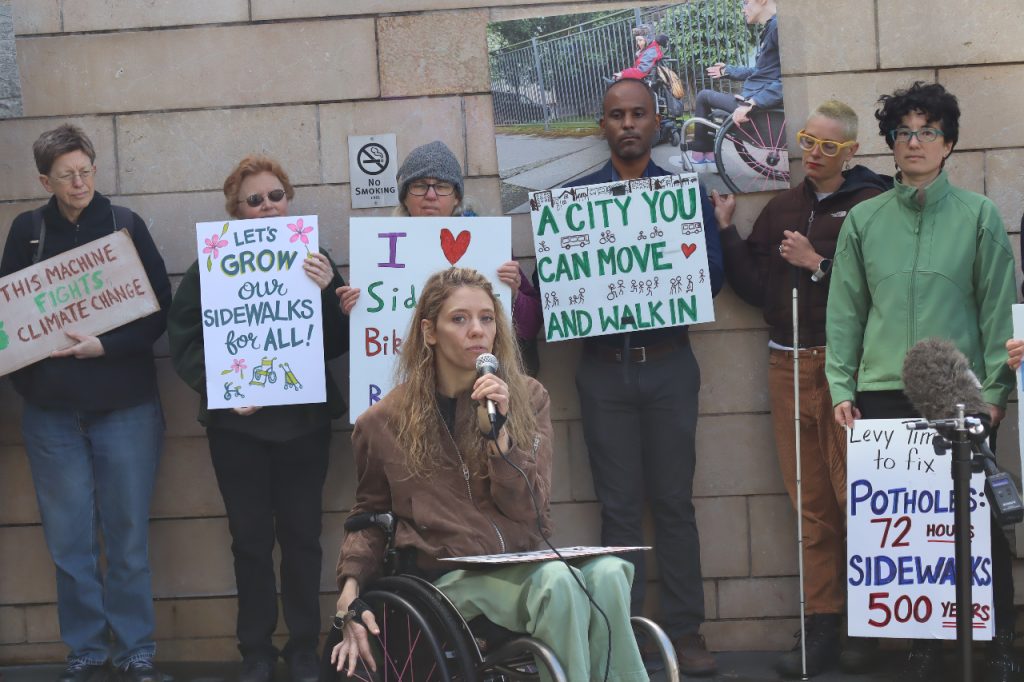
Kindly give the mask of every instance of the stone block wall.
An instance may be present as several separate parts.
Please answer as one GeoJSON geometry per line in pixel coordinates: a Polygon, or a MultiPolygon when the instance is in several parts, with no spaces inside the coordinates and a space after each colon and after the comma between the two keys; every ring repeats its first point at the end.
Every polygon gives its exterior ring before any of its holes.
{"type": "MultiPolygon", "coordinates": [[[[176,283],[193,258],[193,223],[223,215],[222,178],[243,154],[262,151],[281,159],[297,187],[295,212],[320,214],[327,247],[344,267],[349,262],[347,219],[358,212],[349,208],[347,135],[397,132],[400,157],[419,144],[439,138],[451,147],[466,168],[468,193],[496,211],[500,203],[484,29],[486,22],[623,5],[525,0],[187,0],[159,3],[130,0],[1,0],[0,13],[12,8],[24,117],[0,121],[0,241],[15,215],[39,204],[45,195],[36,179],[29,146],[39,133],[69,119],[81,124],[93,138],[99,155],[97,188],[146,217],[176,283]]],[[[1024,11],[1018,0],[946,0],[941,11],[917,0],[781,0],[780,19],[787,110],[792,134],[817,102],[832,96],[848,101],[861,114],[864,163],[891,170],[891,158],[874,132],[873,105],[879,95],[918,79],[941,82],[962,97],[963,138],[949,165],[955,182],[994,198],[1016,245],[1024,198],[1024,90],[1024,11]]],[[[717,321],[691,333],[703,376],[696,487],[708,620],[704,630],[713,649],[778,649],[790,646],[797,610],[795,518],[778,474],[768,415],[766,333],[760,316],[726,288],[716,302],[717,321]]],[[[195,420],[197,398],[172,372],[163,340],[157,360],[168,431],[150,526],[159,654],[164,659],[229,660],[236,658],[230,541],[202,430],[195,420]]],[[[20,402],[6,379],[0,384],[0,664],[62,659],[56,615],[53,568],[46,551],[19,431],[20,402]]],[[[554,514],[559,544],[598,542],[598,519],[572,375],[580,347],[577,343],[542,344],[542,380],[551,391],[557,450],[554,514]]],[[[325,502],[323,601],[325,617],[333,608],[333,568],[354,486],[348,425],[337,422],[325,502]]],[[[999,449],[1011,468],[1017,469],[1016,408],[1011,406],[999,449]]],[[[743,196],[736,219],[744,232],[770,196],[743,196]]],[[[514,254],[533,268],[528,222],[515,221],[514,254]]],[[[657,614],[657,570],[654,566],[648,607],[657,614]]]]}

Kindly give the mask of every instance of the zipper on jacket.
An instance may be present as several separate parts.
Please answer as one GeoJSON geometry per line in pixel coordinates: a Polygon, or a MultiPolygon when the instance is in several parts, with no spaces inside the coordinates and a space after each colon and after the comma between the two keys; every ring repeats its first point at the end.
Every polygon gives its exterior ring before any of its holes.
{"type": "Polygon", "coordinates": [[[910,276],[910,283],[908,299],[908,331],[907,348],[909,348],[914,344],[917,337],[916,330],[915,296],[916,292],[916,281],[917,267],[919,255],[923,218],[923,206],[917,217],[914,238],[915,243],[914,256],[910,276]]]}
{"type": "Polygon", "coordinates": [[[478,511],[490,524],[495,532],[501,548],[501,554],[507,551],[503,537],[498,527],[490,517],[480,509],[471,491],[470,475],[470,471],[463,457],[453,436],[442,418],[442,422],[449,437],[452,442],[458,458],[460,462],[463,478],[466,485],[467,493],[469,499],[478,511]]]}

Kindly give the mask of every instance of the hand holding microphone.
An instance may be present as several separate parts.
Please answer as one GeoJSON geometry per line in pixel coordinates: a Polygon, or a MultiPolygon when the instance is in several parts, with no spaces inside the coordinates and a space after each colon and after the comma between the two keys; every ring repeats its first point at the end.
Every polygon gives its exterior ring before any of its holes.
{"type": "Polygon", "coordinates": [[[509,389],[507,383],[496,374],[499,366],[497,358],[491,354],[481,354],[476,361],[476,366],[478,378],[474,384],[471,399],[483,401],[487,410],[489,422],[492,427],[497,424],[499,413],[503,418],[508,414],[509,402],[509,389]]]}

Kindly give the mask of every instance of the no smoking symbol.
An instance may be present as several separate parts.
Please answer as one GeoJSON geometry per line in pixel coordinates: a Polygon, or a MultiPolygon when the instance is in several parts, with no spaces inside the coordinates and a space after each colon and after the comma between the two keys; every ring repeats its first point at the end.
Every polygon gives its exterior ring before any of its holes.
{"type": "Polygon", "coordinates": [[[362,172],[372,176],[381,174],[388,167],[389,159],[389,155],[385,147],[377,143],[372,142],[363,146],[359,151],[357,155],[357,164],[362,172]]]}

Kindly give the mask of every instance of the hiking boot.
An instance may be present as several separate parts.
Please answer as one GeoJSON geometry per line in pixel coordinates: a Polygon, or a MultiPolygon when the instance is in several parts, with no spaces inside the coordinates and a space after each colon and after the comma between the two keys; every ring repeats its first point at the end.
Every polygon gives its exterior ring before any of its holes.
{"type": "Polygon", "coordinates": [[[1014,637],[1012,633],[996,634],[988,646],[987,651],[987,667],[984,682],[1012,682],[1024,679],[1024,669],[1014,653],[1013,646],[1014,637]]]}
{"type": "Polygon", "coordinates": [[[854,674],[862,674],[871,670],[877,660],[878,642],[877,638],[855,637],[848,637],[839,656],[839,667],[841,671],[854,674]]]}
{"type": "MultiPolygon", "coordinates": [[[[808,676],[815,676],[834,666],[839,647],[839,632],[840,618],[839,614],[815,614],[807,617],[805,622],[806,636],[806,671],[808,676]]],[[[800,636],[799,630],[796,634],[797,641],[793,650],[782,655],[775,666],[781,676],[789,678],[802,678],[803,666],[800,636]]]]}
{"type": "Polygon", "coordinates": [[[288,666],[291,682],[317,682],[319,678],[320,668],[319,662],[315,650],[310,649],[295,652],[288,657],[288,666]]]}
{"type": "Polygon", "coordinates": [[[682,635],[672,640],[676,653],[680,670],[683,674],[697,676],[706,676],[714,674],[717,669],[716,661],[708,651],[704,637],[697,633],[682,635]]]}
{"type": "Polygon", "coordinates": [[[907,682],[932,682],[942,676],[943,671],[941,642],[930,640],[914,640],[912,646],[901,673],[901,679],[907,682]]]}
{"type": "Polygon", "coordinates": [[[243,660],[242,669],[237,682],[269,682],[273,679],[274,671],[274,663],[269,659],[261,657],[255,657],[243,660]]]}

